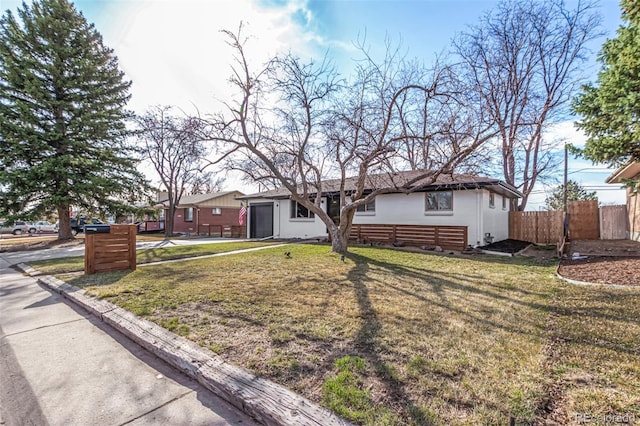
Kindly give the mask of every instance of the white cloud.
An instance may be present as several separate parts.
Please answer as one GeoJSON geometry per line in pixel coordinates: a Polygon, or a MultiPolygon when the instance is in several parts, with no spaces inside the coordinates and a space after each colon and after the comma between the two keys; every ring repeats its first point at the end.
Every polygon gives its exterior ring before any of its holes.
{"type": "Polygon", "coordinates": [[[133,82],[131,108],[139,112],[151,105],[160,104],[176,105],[190,112],[197,106],[201,112],[208,112],[219,106],[215,99],[227,99],[231,94],[228,82],[234,51],[226,43],[226,37],[220,30],[237,31],[240,23],[244,23],[243,34],[248,37],[247,54],[252,66],[259,67],[271,56],[282,51],[306,52],[304,30],[294,19],[294,13],[304,9],[304,3],[286,5],[282,7],[263,7],[251,0],[224,1],[182,0],[158,0],[145,2],[117,2],[110,10],[112,15],[107,28],[102,29],[107,44],[113,48],[121,66],[133,82]]]}

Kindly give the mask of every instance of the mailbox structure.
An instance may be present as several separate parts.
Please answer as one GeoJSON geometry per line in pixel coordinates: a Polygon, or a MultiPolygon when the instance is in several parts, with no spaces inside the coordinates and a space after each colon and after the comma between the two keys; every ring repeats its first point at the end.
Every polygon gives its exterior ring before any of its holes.
{"type": "Polygon", "coordinates": [[[99,272],[104,272],[120,270],[136,270],[136,240],[137,226],[134,224],[130,225],[85,225],[85,274],[93,274],[99,272]]]}

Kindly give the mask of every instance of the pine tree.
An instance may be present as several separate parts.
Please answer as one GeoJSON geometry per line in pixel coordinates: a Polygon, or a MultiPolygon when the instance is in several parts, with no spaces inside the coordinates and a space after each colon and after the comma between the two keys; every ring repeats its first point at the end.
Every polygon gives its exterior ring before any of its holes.
{"type": "Polygon", "coordinates": [[[581,94],[574,100],[574,110],[583,117],[577,124],[578,128],[582,129],[588,137],[584,150],[576,150],[585,158],[596,162],[619,166],[630,160],[640,160],[640,83],[640,5],[634,0],[621,0],[623,25],[618,28],[617,37],[608,40],[603,44],[599,59],[602,64],[596,83],[583,86],[581,94]]]}
{"type": "Polygon", "coordinates": [[[60,239],[71,238],[69,211],[71,207],[103,213],[122,207],[127,198],[146,185],[141,173],[137,171],[134,151],[127,143],[127,121],[132,115],[125,109],[129,98],[130,82],[126,80],[111,49],[103,45],[101,34],[66,0],[40,0],[17,10],[17,18],[9,10],[0,19],[0,216],[29,219],[57,211],[60,222],[60,239]]]}
{"type": "MultiPolygon", "coordinates": [[[[597,193],[594,191],[589,193],[582,185],[575,181],[569,180],[567,183],[567,201],[578,201],[597,200],[597,193]]],[[[555,188],[550,196],[545,199],[545,204],[546,210],[564,210],[564,185],[560,185],[555,188]]]]}

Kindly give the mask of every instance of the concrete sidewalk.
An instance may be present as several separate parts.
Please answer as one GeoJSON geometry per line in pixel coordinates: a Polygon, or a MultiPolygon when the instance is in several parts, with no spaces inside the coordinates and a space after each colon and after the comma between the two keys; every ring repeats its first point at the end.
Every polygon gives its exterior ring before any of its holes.
{"type": "Polygon", "coordinates": [[[0,425],[122,425],[126,424],[217,425],[256,425],[252,420],[184,374],[175,370],[101,321],[72,305],[58,294],[44,289],[34,279],[0,265],[0,425]]]}

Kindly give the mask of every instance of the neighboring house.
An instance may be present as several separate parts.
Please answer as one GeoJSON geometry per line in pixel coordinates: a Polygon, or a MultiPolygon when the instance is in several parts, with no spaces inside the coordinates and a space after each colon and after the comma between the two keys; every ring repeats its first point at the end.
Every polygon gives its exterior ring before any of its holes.
{"type": "MultiPolygon", "coordinates": [[[[178,201],[174,221],[174,233],[206,233],[211,232],[212,236],[218,233],[221,226],[225,228],[240,226],[239,221],[239,211],[242,203],[237,198],[245,195],[241,192],[237,191],[224,191],[222,192],[184,196],[178,201]]],[[[161,208],[165,210],[161,216],[164,218],[168,217],[166,211],[168,208],[168,200],[165,193],[160,193],[157,207],[161,208]]]]}
{"type": "MultiPolygon", "coordinates": [[[[627,186],[627,193],[626,197],[627,203],[627,209],[629,232],[629,239],[636,241],[640,241],[640,198],[633,188],[627,186]]],[[[640,180],[640,162],[631,162],[619,168],[605,180],[606,183],[613,184],[623,184],[627,180],[640,180]]]]}
{"type": "MultiPolygon", "coordinates": [[[[353,224],[372,229],[377,225],[413,225],[402,232],[422,232],[421,227],[456,227],[464,230],[465,240],[462,248],[468,245],[476,246],[509,238],[509,202],[522,196],[514,187],[496,179],[467,175],[441,175],[436,182],[409,194],[399,192],[378,195],[372,202],[359,208],[354,217],[353,224]]],[[[325,224],[303,206],[290,199],[290,193],[283,188],[244,196],[248,204],[248,238],[272,237],[277,238],[324,238],[328,236],[325,224]]],[[[339,180],[324,181],[321,204],[335,221],[339,216],[339,180]]],[[[418,172],[402,172],[390,177],[386,175],[369,176],[369,182],[386,179],[403,184],[418,176],[418,172]]],[[[347,191],[355,186],[355,179],[346,179],[345,186],[347,191]]],[[[352,237],[356,238],[356,231],[352,230],[352,237]]]]}

